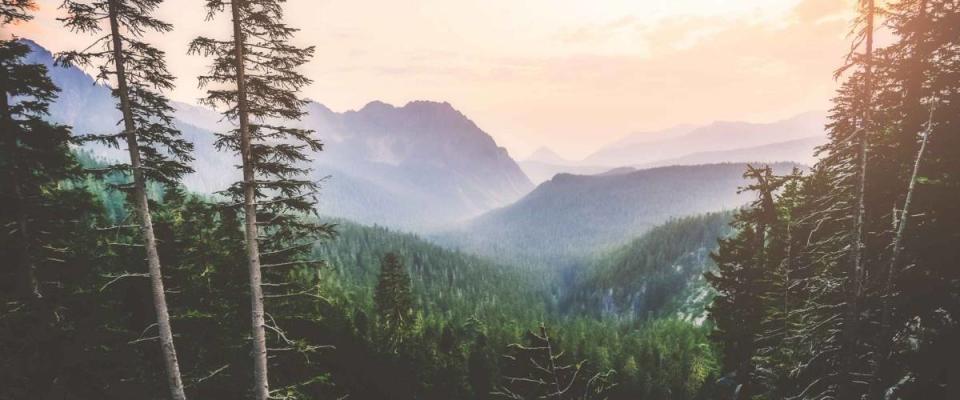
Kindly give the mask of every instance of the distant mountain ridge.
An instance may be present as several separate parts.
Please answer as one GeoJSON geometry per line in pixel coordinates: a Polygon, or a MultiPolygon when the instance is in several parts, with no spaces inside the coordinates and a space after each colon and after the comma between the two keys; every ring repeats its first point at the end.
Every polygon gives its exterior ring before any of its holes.
{"type": "Polygon", "coordinates": [[[827,142],[826,136],[816,136],[812,137],[730,150],[697,152],[680,157],[653,162],[644,166],[651,167],[674,165],[696,165],[729,162],[753,162],[757,163],[782,162],[797,162],[811,167],[817,160],[815,153],[817,147],[827,142]]]}
{"type": "Polygon", "coordinates": [[[767,123],[729,122],[721,121],[702,126],[681,125],[658,131],[633,133],[603,147],[582,160],[577,161],[552,159],[542,155],[526,159],[519,164],[534,183],[541,183],[560,173],[587,175],[605,173],[615,168],[648,168],[672,165],[692,165],[737,162],[796,162],[810,166],[816,162],[815,147],[826,142],[825,126],[826,122],[825,112],[811,111],[784,120],[767,123]]]}
{"type": "MultiPolygon", "coordinates": [[[[314,155],[315,179],[329,178],[324,181],[319,210],[322,214],[370,224],[374,223],[415,230],[441,226],[508,204],[530,191],[533,185],[506,151],[472,121],[447,102],[413,101],[399,108],[375,100],[358,110],[336,113],[319,103],[311,102],[307,107],[307,115],[294,125],[315,130],[319,138],[325,142],[325,151],[314,155]]],[[[53,82],[63,91],[50,108],[52,120],[72,126],[75,134],[112,132],[119,130],[120,115],[108,88],[77,68],[53,67],[53,55],[35,42],[24,40],[33,49],[27,61],[47,65],[53,82]]],[[[196,172],[184,180],[191,190],[208,193],[224,189],[237,178],[235,156],[213,149],[214,132],[228,129],[231,124],[214,111],[204,107],[173,102],[177,126],[188,140],[195,144],[196,172]]],[[[112,159],[125,158],[125,150],[90,145],[96,156],[112,159]]]]}
{"type": "Polygon", "coordinates": [[[732,122],[720,121],[691,129],[687,127],[675,128],[672,136],[668,135],[664,139],[648,141],[630,140],[623,140],[605,147],[585,158],[581,163],[588,165],[625,166],[641,165],[703,152],[733,150],[814,137],[825,137],[826,113],[818,111],[811,111],[784,120],[766,123],[732,122]]]}
{"type": "MultiPolygon", "coordinates": [[[[737,189],[747,183],[742,176],[745,169],[743,162],[691,166],[669,166],[634,171],[620,170],[601,175],[582,175],[560,174],[540,185],[528,195],[511,205],[485,213],[441,240],[449,240],[451,245],[509,262],[531,261],[549,264],[585,257],[592,253],[621,244],[670,219],[708,212],[735,209],[752,199],[749,193],[738,194],[737,189]]],[[[771,165],[775,173],[784,174],[799,165],[794,163],[776,163],[771,165]]]]}
{"type": "Polygon", "coordinates": [[[559,155],[551,149],[545,146],[541,146],[520,162],[539,162],[553,164],[561,164],[559,165],[575,163],[574,162],[559,155]]]}

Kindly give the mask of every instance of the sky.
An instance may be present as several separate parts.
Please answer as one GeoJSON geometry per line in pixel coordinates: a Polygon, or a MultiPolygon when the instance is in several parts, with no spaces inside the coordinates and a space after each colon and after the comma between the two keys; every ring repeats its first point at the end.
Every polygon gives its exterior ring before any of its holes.
{"type": "MultiPolygon", "coordinates": [[[[855,5],[849,0],[287,0],[286,23],[300,29],[296,44],[316,46],[316,55],[301,71],[314,80],[302,94],[339,112],[358,108],[375,99],[399,106],[413,100],[449,101],[519,159],[543,145],[570,159],[579,159],[627,134],[719,120],[774,121],[807,111],[826,109],[837,85],[831,76],[849,46],[847,35],[855,5]]],[[[203,94],[195,78],[207,68],[208,60],[186,54],[188,41],[199,35],[228,38],[230,22],[225,19],[206,20],[201,0],[166,0],[156,16],[174,25],[174,32],[147,38],[167,53],[170,70],[178,77],[172,99],[195,104],[203,94]]],[[[55,18],[63,16],[59,0],[39,0],[35,20],[5,29],[3,36],[13,34],[34,40],[53,51],[85,48],[94,38],[66,31],[55,18]]]]}

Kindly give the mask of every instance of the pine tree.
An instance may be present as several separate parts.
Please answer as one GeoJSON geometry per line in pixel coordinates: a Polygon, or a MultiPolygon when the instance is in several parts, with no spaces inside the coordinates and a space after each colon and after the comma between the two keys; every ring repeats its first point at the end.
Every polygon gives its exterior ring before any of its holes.
{"type": "MultiPolygon", "coordinates": [[[[883,216],[887,226],[882,242],[889,245],[881,254],[877,273],[874,318],[878,327],[872,356],[873,368],[868,395],[871,400],[897,396],[908,398],[951,398],[949,386],[960,374],[952,365],[960,350],[949,337],[959,332],[956,322],[948,322],[960,313],[955,294],[960,292],[958,275],[950,265],[960,256],[957,249],[945,244],[945,238],[959,236],[946,220],[958,218],[957,211],[943,199],[958,196],[956,171],[960,169],[957,152],[960,141],[948,128],[957,124],[958,67],[960,9],[954,1],[928,0],[905,0],[891,3],[884,14],[886,25],[899,39],[880,53],[889,82],[877,93],[888,115],[883,141],[885,156],[879,164],[894,173],[881,185],[885,191],[876,194],[881,206],[893,210],[883,216]]],[[[960,388],[954,385],[953,397],[960,395],[960,388]]]]}
{"type": "Polygon", "coordinates": [[[779,224],[773,193],[782,185],[782,181],[773,176],[771,167],[758,168],[749,165],[744,177],[754,181],[740,191],[756,191],[758,198],[746,208],[739,211],[731,224],[739,233],[734,237],[720,240],[718,251],[710,255],[718,267],[716,272],[709,272],[704,277],[718,292],[708,311],[716,327],[712,335],[722,345],[724,370],[733,373],[741,387],[740,396],[745,399],[752,395],[753,384],[756,379],[753,358],[756,354],[765,314],[765,299],[771,292],[771,260],[779,260],[771,248],[769,234],[779,224]]]}
{"type": "MultiPolygon", "coordinates": [[[[58,182],[76,175],[75,163],[69,153],[70,134],[68,128],[45,122],[42,118],[47,114],[49,104],[55,97],[58,90],[49,79],[44,66],[25,64],[23,58],[31,51],[27,45],[13,39],[0,41],[0,129],[0,166],[3,170],[2,183],[2,220],[4,249],[10,249],[7,259],[13,269],[10,282],[16,282],[16,292],[24,299],[39,299],[43,297],[37,277],[37,264],[45,259],[42,232],[33,224],[40,221],[54,204],[49,203],[50,197],[45,195],[51,188],[57,190],[58,182]]],[[[0,7],[0,26],[30,20],[29,10],[36,6],[31,0],[4,1],[0,7]]]]}
{"type": "Polygon", "coordinates": [[[85,139],[101,142],[118,148],[123,141],[129,151],[129,163],[116,164],[104,169],[102,173],[121,172],[128,173],[133,180],[120,188],[127,191],[136,213],[146,255],[161,346],[171,396],[175,399],[186,399],[172,334],[161,267],[146,188],[149,182],[157,182],[169,186],[176,186],[183,175],[190,172],[192,144],[184,140],[173,125],[172,108],[161,92],[173,88],[173,76],[167,71],[163,52],[141,39],[146,31],[165,33],[172,30],[172,26],[151,16],[162,0],[114,0],[91,2],[66,0],[63,6],[69,15],[61,21],[72,31],[98,34],[106,29],[107,33],[95,40],[85,51],[64,52],[57,60],[64,65],[80,64],[97,67],[99,79],[113,84],[112,93],[117,100],[122,116],[122,131],[114,134],[90,134],[85,139]]]}
{"type": "Polygon", "coordinates": [[[803,176],[797,167],[789,175],[766,178],[776,193],[775,209],[776,217],[771,216],[765,254],[766,259],[761,287],[766,288],[766,292],[759,295],[764,308],[759,334],[755,341],[756,351],[754,356],[756,388],[753,392],[772,398],[782,398],[792,393],[791,371],[793,367],[792,360],[797,348],[793,335],[797,323],[796,316],[798,291],[795,283],[802,278],[798,254],[802,248],[803,232],[798,226],[798,204],[803,176]]]}
{"type": "Polygon", "coordinates": [[[264,400],[270,397],[266,330],[268,326],[283,341],[281,327],[266,324],[264,301],[266,297],[285,298],[294,293],[264,294],[263,269],[276,269],[310,265],[317,262],[296,257],[310,247],[311,239],[330,235],[333,227],[306,221],[302,215],[313,213],[318,184],[307,179],[308,152],[322,151],[322,145],[309,130],[285,126],[283,122],[302,118],[306,101],[299,98],[297,92],[311,81],[295,70],[312,57],[314,47],[298,48],[288,43],[297,30],[283,24],[283,0],[207,0],[208,20],[228,9],[232,24],[232,39],[222,40],[200,37],[190,43],[190,53],[211,57],[213,61],[209,75],[199,77],[201,87],[212,86],[203,102],[213,107],[222,107],[224,115],[235,125],[235,129],[218,135],[217,148],[240,154],[243,179],[226,190],[243,212],[250,287],[255,399],[264,400]]]}
{"type": "Polygon", "coordinates": [[[846,311],[843,324],[841,345],[837,395],[837,400],[856,400],[859,396],[856,387],[857,381],[854,376],[856,369],[860,327],[860,320],[866,275],[866,254],[867,248],[865,234],[868,215],[866,204],[870,139],[875,129],[872,111],[874,92],[874,23],[876,10],[874,0],[860,0],[863,28],[858,34],[858,40],[864,41],[864,54],[854,63],[863,67],[862,92],[858,98],[863,103],[858,130],[855,134],[858,148],[858,164],[855,189],[856,197],[856,211],[851,244],[852,256],[851,269],[846,284],[847,288],[846,311]]]}
{"type": "MultiPolygon", "coordinates": [[[[80,184],[83,174],[69,146],[73,143],[69,128],[46,121],[50,104],[59,92],[43,65],[28,64],[25,60],[31,50],[28,43],[13,37],[8,40],[0,40],[0,205],[0,257],[3,266],[0,270],[0,366],[3,383],[0,387],[0,398],[44,398],[63,375],[62,353],[68,348],[67,339],[75,328],[74,321],[64,317],[67,312],[63,299],[75,290],[72,278],[86,270],[76,260],[90,234],[88,230],[96,208],[91,197],[80,184]]],[[[3,0],[0,4],[0,31],[10,24],[31,20],[35,2],[26,0],[3,0]]]]}
{"type": "Polygon", "coordinates": [[[379,319],[384,329],[389,348],[396,352],[396,346],[402,342],[408,328],[412,326],[413,312],[413,303],[410,285],[410,278],[398,255],[394,253],[387,253],[383,258],[376,288],[374,294],[374,302],[379,319]]]}
{"type": "Polygon", "coordinates": [[[486,335],[480,332],[475,339],[474,343],[471,347],[467,362],[468,381],[476,399],[487,399],[493,388],[496,365],[495,360],[491,353],[486,335]]]}

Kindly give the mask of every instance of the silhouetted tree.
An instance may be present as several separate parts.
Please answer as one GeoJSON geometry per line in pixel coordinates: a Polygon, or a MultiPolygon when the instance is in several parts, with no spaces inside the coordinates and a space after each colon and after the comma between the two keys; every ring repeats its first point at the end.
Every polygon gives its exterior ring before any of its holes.
{"type": "Polygon", "coordinates": [[[114,0],[91,2],[65,0],[63,6],[69,14],[62,20],[67,27],[76,32],[100,33],[106,27],[108,33],[99,38],[85,50],[62,53],[59,59],[63,65],[79,64],[95,66],[99,70],[98,78],[115,85],[112,91],[123,117],[123,129],[120,133],[90,135],[86,138],[117,147],[122,140],[126,145],[129,153],[129,163],[112,165],[103,172],[121,171],[130,174],[133,182],[123,185],[133,203],[145,248],[159,335],[171,396],[176,400],[186,399],[172,334],[161,267],[147,193],[148,180],[175,187],[183,175],[190,172],[192,144],[184,140],[173,124],[172,107],[160,91],[173,89],[173,77],[167,70],[163,52],[141,39],[146,31],[165,33],[172,30],[172,26],[151,16],[162,0],[114,0]],[[101,50],[89,50],[99,46],[101,50]]]}
{"type": "Polygon", "coordinates": [[[232,24],[232,36],[229,41],[200,37],[190,43],[190,52],[213,58],[210,73],[199,78],[202,87],[214,85],[203,102],[214,107],[222,107],[224,115],[236,126],[231,131],[219,134],[216,144],[219,149],[238,153],[241,159],[242,179],[226,191],[243,212],[250,284],[255,399],[264,400],[270,397],[266,330],[268,326],[283,341],[280,327],[266,324],[263,298],[269,296],[288,296],[293,293],[264,294],[262,269],[288,268],[313,264],[317,262],[295,257],[308,249],[311,238],[330,235],[331,226],[314,223],[301,217],[313,213],[318,184],[308,179],[308,152],[321,151],[322,145],[310,130],[285,126],[288,121],[301,119],[306,101],[298,97],[299,90],[311,81],[295,70],[313,56],[314,47],[298,48],[288,43],[297,30],[283,24],[283,0],[207,0],[208,20],[228,9],[232,24]]]}

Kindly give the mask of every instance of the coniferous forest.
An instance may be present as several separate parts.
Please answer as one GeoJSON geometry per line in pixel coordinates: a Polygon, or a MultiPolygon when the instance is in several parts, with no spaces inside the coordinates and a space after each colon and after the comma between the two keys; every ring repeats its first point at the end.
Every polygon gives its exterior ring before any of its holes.
{"type": "MultiPolygon", "coordinates": [[[[88,45],[51,54],[49,62],[38,62],[40,47],[28,37],[0,36],[0,351],[0,399],[417,399],[604,400],[960,400],[960,2],[953,0],[857,0],[846,55],[835,65],[837,86],[814,164],[732,161],[716,165],[613,170],[600,174],[561,173],[536,188],[514,198],[459,226],[430,220],[438,199],[458,198],[477,210],[489,200],[483,190],[442,192],[443,179],[481,185],[480,178],[450,167],[450,178],[430,177],[428,162],[409,167],[414,177],[403,181],[381,162],[345,179],[361,205],[398,214],[380,224],[323,211],[329,183],[360,165],[334,165],[345,158],[336,148],[354,142],[324,137],[331,125],[337,133],[384,129],[437,131],[455,126],[485,134],[448,104],[418,103],[399,108],[380,103],[336,116],[301,93],[315,80],[302,67],[322,51],[287,23],[286,0],[207,0],[197,23],[216,24],[221,35],[195,37],[181,52],[206,65],[198,80],[211,124],[185,123],[182,108],[167,96],[177,82],[156,42],[176,29],[157,15],[163,0],[67,0],[56,10],[61,34],[89,38],[88,45]],[[62,102],[85,96],[58,81],[65,70],[82,72],[110,107],[97,116],[108,123],[67,123],[62,102]],[[222,185],[201,190],[189,179],[213,173],[206,160],[214,160],[222,185]],[[430,231],[385,222],[416,219],[430,231]],[[437,191],[423,196],[406,187],[418,183],[437,191]],[[394,117],[418,107],[427,117],[394,117]]],[[[30,24],[41,10],[34,0],[0,0],[0,25],[30,24]]],[[[503,162],[507,152],[491,143],[490,158],[503,162]]],[[[463,149],[464,161],[483,152],[463,149]]]]}

